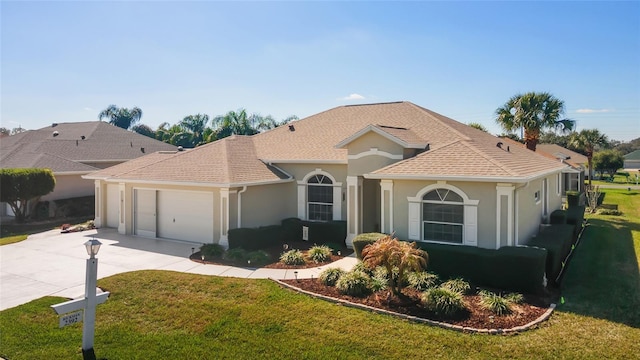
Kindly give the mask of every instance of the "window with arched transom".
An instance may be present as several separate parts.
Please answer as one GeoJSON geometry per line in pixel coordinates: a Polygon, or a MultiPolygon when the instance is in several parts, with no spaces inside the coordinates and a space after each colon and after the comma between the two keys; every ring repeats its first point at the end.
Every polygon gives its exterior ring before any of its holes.
{"type": "Polygon", "coordinates": [[[426,193],[422,199],[422,225],[423,229],[422,236],[424,241],[433,241],[459,244],[463,244],[464,224],[464,202],[462,197],[452,190],[443,188],[438,188],[426,193]]]}
{"type": "Polygon", "coordinates": [[[333,186],[333,181],[328,177],[322,174],[317,174],[310,177],[307,182],[307,208],[308,220],[317,221],[329,221],[333,219],[334,193],[333,186]]]}

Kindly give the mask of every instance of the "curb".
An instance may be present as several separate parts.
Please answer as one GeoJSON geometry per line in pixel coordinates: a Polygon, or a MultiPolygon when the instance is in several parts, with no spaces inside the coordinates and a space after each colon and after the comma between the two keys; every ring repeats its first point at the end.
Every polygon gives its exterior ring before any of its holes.
{"type": "Polygon", "coordinates": [[[529,330],[535,327],[549,318],[556,307],[555,303],[551,304],[545,313],[535,320],[527,324],[508,329],[480,329],[450,324],[399,313],[373,307],[366,305],[350,302],[342,299],[338,299],[318,294],[304,290],[276,279],[269,278],[273,281],[283,287],[320,299],[349,307],[362,309],[381,314],[389,315],[414,322],[421,323],[466,333],[474,333],[495,335],[502,334],[500,335],[514,334],[529,330]]]}

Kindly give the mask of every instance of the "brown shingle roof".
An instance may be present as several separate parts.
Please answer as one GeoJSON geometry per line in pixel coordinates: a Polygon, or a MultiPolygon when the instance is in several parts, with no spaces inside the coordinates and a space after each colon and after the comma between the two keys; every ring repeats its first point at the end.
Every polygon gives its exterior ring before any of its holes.
{"type": "Polygon", "coordinates": [[[414,157],[399,162],[373,172],[370,177],[392,177],[437,178],[513,181],[524,180],[561,169],[567,166],[520,147],[495,146],[501,139],[408,102],[345,106],[335,108],[269,131],[253,136],[233,136],[194,149],[165,156],[154,154],[92,174],[90,178],[104,176],[121,179],[212,184],[233,184],[274,182],[288,179],[287,175],[268,165],[288,162],[347,163],[347,149],[335,147],[360,131],[375,128],[407,144],[428,143],[430,149],[414,157]]]}
{"type": "Polygon", "coordinates": [[[171,152],[161,152],[152,154],[90,174],[87,178],[105,178],[180,183],[197,183],[205,185],[216,185],[221,186],[233,184],[280,182],[278,181],[289,180],[288,176],[274,167],[264,163],[257,158],[252,138],[247,136],[232,136],[191,150],[171,152]]]}
{"type": "Polygon", "coordinates": [[[69,164],[74,162],[81,164],[87,162],[114,161],[124,161],[136,158],[152,152],[166,150],[176,150],[175,146],[129,131],[114,126],[104,122],[94,121],[93,122],[61,123],[54,126],[33,130],[2,138],[0,142],[0,164],[1,168],[16,167],[36,167],[39,159],[48,158],[53,160],[48,165],[54,172],[73,171],[90,171],[96,168],[87,165],[81,166],[69,164]],[[52,159],[58,158],[66,161],[52,159]]]}

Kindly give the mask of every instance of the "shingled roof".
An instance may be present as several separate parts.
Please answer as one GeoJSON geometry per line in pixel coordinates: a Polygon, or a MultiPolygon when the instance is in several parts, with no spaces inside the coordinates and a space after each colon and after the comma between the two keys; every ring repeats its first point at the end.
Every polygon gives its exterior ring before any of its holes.
{"type": "Polygon", "coordinates": [[[42,167],[51,169],[54,173],[73,172],[90,172],[98,169],[90,163],[109,162],[121,162],[136,158],[153,152],[165,150],[176,150],[175,146],[117,127],[105,122],[95,121],[91,122],[62,123],[35,130],[31,130],[0,139],[0,168],[25,168],[42,167]]]}
{"type": "Polygon", "coordinates": [[[396,102],[375,104],[341,106],[254,136],[235,136],[166,157],[152,159],[148,156],[92,174],[88,178],[106,177],[115,179],[220,184],[232,185],[281,181],[288,181],[289,177],[270,164],[288,163],[347,164],[348,160],[346,146],[358,132],[375,131],[386,135],[409,147],[427,144],[428,149],[416,156],[385,167],[364,176],[372,178],[451,179],[485,181],[524,181],[562,169],[565,165],[520,147],[510,147],[501,143],[501,139],[421,107],[409,102],[396,102]]]}

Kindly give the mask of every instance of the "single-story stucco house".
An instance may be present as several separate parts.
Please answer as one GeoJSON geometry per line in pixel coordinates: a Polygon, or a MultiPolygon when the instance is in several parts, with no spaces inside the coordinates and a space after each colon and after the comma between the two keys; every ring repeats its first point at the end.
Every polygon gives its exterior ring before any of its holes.
{"type": "Polygon", "coordinates": [[[548,157],[553,158],[565,163],[569,166],[563,170],[563,177],[562,182],[563,196],[568,191],[583,191],[584,183],[588,169],[588,158],[584,155],[568,149],[556,144],[537,144],[536,151],[548,157]]]}
{"type": "Polygon", "coordinates": [[[630,170],[640,169],[640,150],[636,150],[632,152],[625,155],[624,156],[624,169],[632,169],[630,170]]]}
{"type": "MultiPolygon", "coordinates": [[[[52,170],[56,179],[56,185],[54,191],[39,200],[48,201],[94,195],[93,181],[81,178],[82,176],[144,155],[163,150],[177,150],[175,146],[99,121],[85,122],[56,123],[37,130],[30,130],[13,135],[2,137],[0,141],[0,168],[47,168],[52,170]]],[[[10,207],[2,202],[0,209],[0,215],[12,215],[10,207]]]]}
{"type": "Polygon", "coordinates": [[[235,228],[246,228],[277,224],[289,216],[312,221],[347,220],[347,246],[357,234],[376,231],[395,234],[400,239],[472,246],[493,249],[503,246],[524,244],[539,228],[553,210],[562,208],[562,175],[567,165],[520,147],[508,146],[501,139],[409,102],[395,102],[337,107],[254,136],[232,136],[191,150],[158,152],[83,176],[95,182],[96,226],[117,228],[120,233],[228,246],[228,230],[235,228]]]}

